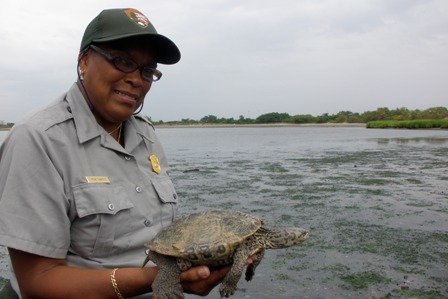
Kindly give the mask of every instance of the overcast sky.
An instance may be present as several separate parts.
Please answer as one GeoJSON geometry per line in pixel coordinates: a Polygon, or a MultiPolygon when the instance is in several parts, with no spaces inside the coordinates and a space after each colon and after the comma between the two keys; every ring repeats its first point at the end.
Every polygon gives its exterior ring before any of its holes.
{"type": "Polygon", "coordinates": [[[16,0],[2,2],[0,24],[0,121],[17,122],[25,115],[39,108],[67,90],[76,79],[76,60],[82,35],[88,23],[104,8],[133,7],[144,13],[159,31],[173,40],[182,51],[182,60],[176,65],[159,67],[164,75],[161,81],[155,83],[146,98],[142,113],[156,120],[166,121],[187,118],[198,120],[207,115],[229,118],[242,116],[252,118],[271,112],[319,115],[326,113],[335,114],[341,111],[361,112],[374,110],[378,107],[420,109],[448,105],[448,0],[174,0],[106,1],[16,0]]]}

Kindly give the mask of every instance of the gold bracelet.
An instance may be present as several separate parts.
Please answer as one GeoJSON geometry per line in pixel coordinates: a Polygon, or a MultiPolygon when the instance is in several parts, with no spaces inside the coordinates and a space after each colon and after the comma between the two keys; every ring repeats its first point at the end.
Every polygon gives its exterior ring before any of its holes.
{"type": "Polygon", "coordinates": [[[116,294],[119,299],[124,299],[124,298],[120,292],[115,278],[115,274],[118,269],[119,268],[116,268],[112,270],[111,275],[111,282],[116,294]]]}

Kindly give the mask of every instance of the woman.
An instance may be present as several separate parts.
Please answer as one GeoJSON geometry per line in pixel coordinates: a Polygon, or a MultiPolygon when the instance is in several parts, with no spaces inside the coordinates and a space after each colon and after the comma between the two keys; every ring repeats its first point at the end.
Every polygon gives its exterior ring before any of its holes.
{"type": "MultiPolygon", "coordinates": [[[[153,83],[162,77],[156,64],[173,64],[179,61],[180,53],[176,45],[166,37],[158,34],[146,17],[136,9],[112,9],[101,12],[88,26],[82,39],[78,67],[78,81],[62,96],[46,108],[15,126],[0,148],[0,244],[8,247],[13,271],[10,283],[20,298],[113,298],[136,297],[151,291],[151,284],[157,272],[156,266],[141,268],[145,255],[144,244],[175,219],[177,196],[168,174],[167,160],[152,125],[136,114],[141,110],[146,95],[153,83]]],[[[201,265],[182,273],[183,291],[205,295],[222,280],[228,269],[211,270],[201,265]]]]}

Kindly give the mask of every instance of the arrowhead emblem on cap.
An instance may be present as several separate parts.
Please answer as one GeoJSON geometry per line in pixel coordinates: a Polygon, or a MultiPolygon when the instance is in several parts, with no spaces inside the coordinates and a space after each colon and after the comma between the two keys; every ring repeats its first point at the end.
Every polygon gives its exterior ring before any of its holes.
{"type": "Polygon", "coordinates": [[[126,10],[125,11],[126,15],[135,23],[140,27],[143,28],[147,28],[150,22],[146,16],[137,10],[135,9],[128,9],[126,10]]]}

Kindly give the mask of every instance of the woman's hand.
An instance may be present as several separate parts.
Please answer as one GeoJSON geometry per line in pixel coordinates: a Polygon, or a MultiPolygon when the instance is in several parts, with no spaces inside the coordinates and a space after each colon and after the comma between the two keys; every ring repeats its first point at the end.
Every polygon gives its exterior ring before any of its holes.
{"type": "MultiPolygon", "coordinates": [[[[78,298],[93,299],[118,298],[111,283],[111,270],[97,270],[76,268],[67,266],[65,260],[44,257],[9,248],[9,252],[14,270],[17,277],[23,298],[78,298]]],[[[198,266],[181,273],[182,286],[185,292],[205,296],[224,279],[231,266],[210,269],[206,266],[198,266]]],[[[151,285],[157,273],[157,267],[145,268],[119,268],[115,276],[119,289],[124,297],[131,297],[151,291],[151,285]]],[[[251,256],[247,261],[249,265],[257,257],[251,256]]]]}
{"type": "Polygon", "coordinates": [[[182,272],[180,277],[182,285],[184,292],[204,296],[208,295],[212,289],[222,282],[225,276],[228,272],[232,266],[227,266],[219,268],[215,268],[211,269],[206,266],[197,266],[191,268],[186,271],[182,272]]]}
{"type": "MultiPolygon", "coordinates": [[[[209,269],[207,266],[198,266],[190,268],[186,271],[182,272],[180,277],[182,285],[184,292],[204,296],[208,295],[214,287],[221,283],[224,278],[231,268],[231,265],[222,267],[209,269]]],[[[246,260],[246,265],[252,264],[256,259],[256,255],[253,255],[246,260]]]]}

